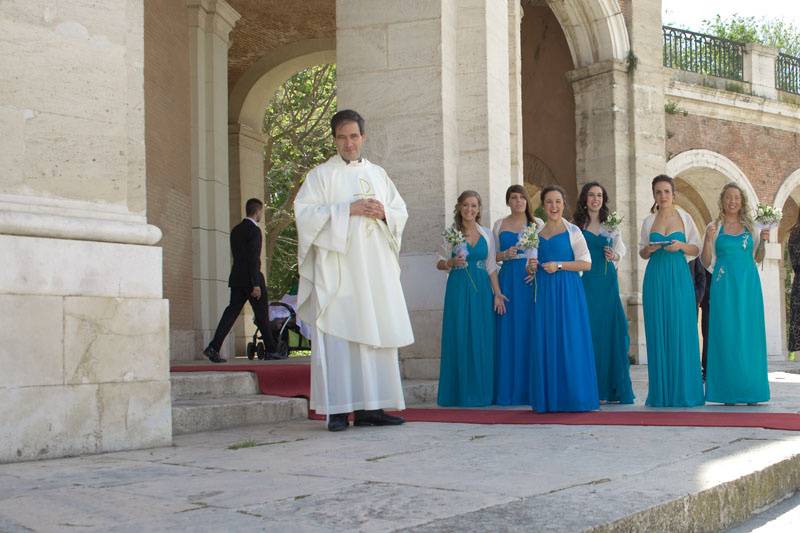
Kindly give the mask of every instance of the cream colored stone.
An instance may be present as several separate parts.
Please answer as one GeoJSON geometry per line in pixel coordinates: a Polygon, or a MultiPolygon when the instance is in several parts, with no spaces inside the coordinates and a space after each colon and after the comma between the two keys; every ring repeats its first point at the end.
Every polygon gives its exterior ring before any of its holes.
{"type": "Polygon", "coordinates": [[[436,65],[441,61],[440,50],[435,47],[431,47],[429,43],[440,40],[441,24],[440,19],[432,19],[398,24],[393,24],[388,27],[388,67],[393,68],[404,68],[436,65]]]}
{"type": "Polygon", "coordinates": [[[10,257],[20,259],[6,262],[0,270],[0,293],[12,293],[54,295],[75,295],[144,298],[160,298],[162,294],[162,264],[161,249],[156,247],[43,238],[0,235],[0,249],[10,257]]]}
{"type": "Polygon", "coordinates": [[[171,445],[172,435],[170,384],[167,380],[131,383],[112,383],[102,384],[98,386],[99,440],[98,446],[103,452],[171,445]]]}
{"type": "Polygon", "coordinates": [[[337,57],[337,68],[342,68],[349,72],[365,72],[387,68],[387,30],[383,27],[372,28],[360,27],[352,29],[342,29],[337,32],[337,38],[343,38],[352,42],[351,53],[337,57]]]}
{"type": "Polygon", "coordinates": [[[4,310],[0,316],[0,388],[42,385],[61,385],[63,381],[63,329],[62,298],[54,296],[27,296],[6,294],[0,296],[0,309],[4,310]]]}
{"type": "Polygon", "coordinates": [[[337,18],[337,30],[370,26],[389,24],[411,20],[432,19],[438,18],[440,14],[440,2],[428,0],[404,0],[399,2],[395,0],[337,0],[336,10],[337,18]]]}
{"type": "Polygon", "coordinates": [[[97,385],[79,386],[49,386],[0,389],[0,402],[4,407],[0,413],[0,462],[31,460],[98,452],[99,420],[96,399],[97,385]]]}
{"type": "Polygon", "coordinates": [[[131,299],[68,297],[64,299],[64,377],[67,384],[168,380],[169,368],[168,307],[166,299],[131,299]]]}

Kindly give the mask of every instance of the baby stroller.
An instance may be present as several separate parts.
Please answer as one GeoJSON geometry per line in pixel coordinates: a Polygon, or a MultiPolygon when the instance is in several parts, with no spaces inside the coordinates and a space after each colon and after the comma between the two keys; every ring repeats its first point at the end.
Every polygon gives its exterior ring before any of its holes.
{"type": "Polygon", "coordinates": [[[296,320],[296,312],[292,306],[282,301],[273,301],[269,303],[270,309],[274,307],[282,309],[277,313],[270,312],[270,316],[279,315],[269,320],[271,337],[275,340],[275,351],[272,355],[267,353],[263,339],[263,335],[256,324],[256,330],[253,335],[252,341],[247,344],[247,356],[251,361],[257,357],[261,360],[269,359],[275,360],[288,358],[291,351],[310,349],[310,342],[301,333],[296,320]],[[292,343],[292,337],[296,337],[296,341],[292,343]]]}

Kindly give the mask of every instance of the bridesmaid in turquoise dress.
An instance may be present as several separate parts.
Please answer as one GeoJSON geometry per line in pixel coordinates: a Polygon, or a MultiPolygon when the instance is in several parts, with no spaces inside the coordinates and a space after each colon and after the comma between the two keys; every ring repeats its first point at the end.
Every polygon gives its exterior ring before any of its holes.
{"type": "Polygon", "coordinates": [[[769,239],[769,229],[764,229],[757,235],[753,230],[754,226],[745,195],[740,187],[734,183],[728,183],[720,194],[720,215],[717,221],[711,223],[707,228],[701,260],[712,272],[706,388],[706,401],[726,404],[767,402],[770,397],[768,378],[765,325],[761,285],[756,263],[764,258],[764,243],[769,239]]]}
{"type": "Polygon", "coordinates": [[[532,408],[538,412],[569,411],[591,411],[599,408],[596,373],[586,300],[579,273],[591,269],[591,257],[581,230],[563,218],[565,194],[561,187],[551,185],[542,189],[541,198],[547,218],[546,222],[539,235],[538,260],[532,260],[535,265],[536,301],[532,321],[532,365],[530,395],[532,408]]]}
{"type": "Polygon", "coordinates": [[[456,205],[454,227],[462,232],[466,240],[466,253],[445,243],[437,264],[437,269],[449,272],[446,286],[442,327],[440,373],[438,392],[438,404],[444,406],[474,407],[491,405],[494,397],[494,340],[495,312],[502,315],[505,311],[505,299],[498,286],[495,246],[489,231],[479,225],[480,220],[481,200],[477,192],[465,191],[459,197],[456,205]]]}
{"type": "Polygon", "coordinates": [[[655,201],[652,214],[646,218],[642,226],[640,249],[642,259],[648,260],[643,283],[643,310],[646,336],[649,389],[646,405],[654,407],[691,407],[705,404],[701,370],[695,294],[687,259],[699,255],[700,240],[694,223],[689,215],[674,206],[674,181],[670,176],[660,175],[652,180],[652,189],[655,201]]]}
{"type": "Polygon", "coordinates": [[[534,298],[533,286],[526,284],[525,279],[528,275],[525,251],[517,247],[519,235],[528,225],[532,224],[539,228],[543,225],[543,221],[531,215],[529,197],[524,187],[520,185],[512,185],[506,191],[506,203],[511,210],[511,214],[495,223],[493,230],[497,251],[497,260],[502,263],[498,276],[501,292],[508,297],[505,314],[497,316],[496,323],[495,397],[494,403],[500,405],[523,405],[530,404],[529,396],[530,382],[530,318],[533,312],[534,298]]]}
{"type": "Polygon", "coordinates": [[[582,279],[587,301],[595,360],[599,398],[601,402],[633,403],[634,399],[630,376],[628,353],[629,347],[628,324],[620,298],[616,265],[625,253],[625,247],[618,229],[611,238],[603,226],[609,215],[607,191],[598,182],[591,182],[584,185],[580,193],[573,220],[582,230],[591,254],[592,270],[583,273],[582,279]]]}

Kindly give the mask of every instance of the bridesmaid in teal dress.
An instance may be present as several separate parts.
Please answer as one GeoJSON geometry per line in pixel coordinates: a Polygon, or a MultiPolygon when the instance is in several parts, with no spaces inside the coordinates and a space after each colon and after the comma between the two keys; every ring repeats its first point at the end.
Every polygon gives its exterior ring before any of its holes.
{"type": "Polygon", "coordinates": [[[655,201],[651,215],[646,218],[642,226],[639,255],[648,262],[643,281],[643,310],[646,336],[649,388],[646,405],[654,407],[687,407],[703,405],[704,401],[694,287],[686,260],[699,255],[700,241],[694,222],[688,214],[674,206],[674,181],[670,176],[660,175],[652,180],[652,189],[655,201]]]}
{"type": "Polygon", "coordinates": [[[769,229],[764,229],[756,235],[745,195],[740,187],[734,183],[729,183],[722,190],[719,202],[721,216],[707,227],[701,260],[712,272],[706,388],[706,401],[726,404],[767,402],[770,397],[768,378],[765,324],[760,280],[756,265],[764,256],[764,243],[769,239],[769,229]]]}
{"type": "Polygon", "coordinates": [[[579,274],[591,269],[591,256],[580,228],[564,219],[565,192],[560,186],[551,185],[542,188],[541,197],[547,220],[539,235],[538,258],[531,261],[536,267],[535,277],[537,294],[532,321],[531,347],[532,361],[530,396],[532,408],[538,412],[575,412],[599,409],[597,382],[586,298],[579,274]]]}
{"type": "Polygon", "coordinates": [[[519,234],[532,224],[539,228],[543,225],[542,221],[531,214],[529,197],[524,187],[520,185],[512,185],[506,191],[506,203],[511,210],[511,214],[495,223],[493,230],[497,251],[497,260],[502,263],[498,276],[499,285],[503,294],[507,296],[506,313],[497,317],[496,324],[495,397],[494,403],[498,405],[522,405],[529,404],[530,373],[530,356],[529,349],[531,341],[530,319],[533,313],[534,299],[534,288],[526,282],[528,262],[524,250],[518,248],[519,234]]]}
{"type": "Polygon", "coordinates": [[[634,399],[630,376],[628,353],[629,347],[628,324],[620,298],[616,265],[625,253],[625,247],[618,229],[611,239],[603,226],[609,215],[607,191],[597,182],[591,182],[584,185],[580,193],[573,220],[582,230],[591,254],[592,270],[583,273],[582,280],[587,301],[596,368],[599,398],[601,402],[633,403],[634,399]]]}
{"type": "Polygon", "coordinates": [[[445,242],[437,264],[437,269],[449,272],[446,286],[442,327],[440,373],[438,392],[438,404],[444,406],[474,407],[491,405],[494,395],[495,313],[504,314],[506,297],[501,293],[498,283],[494,241],[487,229],[480,226],[481,199],[476,191],[464,191],[459,197],[456,205],[454,227],[462,232],[466,240],[466,250],[460,250],[445,242]]]}

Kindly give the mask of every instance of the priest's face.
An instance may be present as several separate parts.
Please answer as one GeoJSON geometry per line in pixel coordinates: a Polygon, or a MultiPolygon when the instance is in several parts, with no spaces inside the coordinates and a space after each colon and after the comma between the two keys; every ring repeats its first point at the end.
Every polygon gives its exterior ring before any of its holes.
{"type": "Polygon", "coordinates": [[[356,122],[350,121],[339,125],[336,130],[334,141],[336,145],[338,154],[344,159],[351,161],[358,160],[361,156],[361,152],[363,143],[367,135],[362,135],[356,122]]]}

